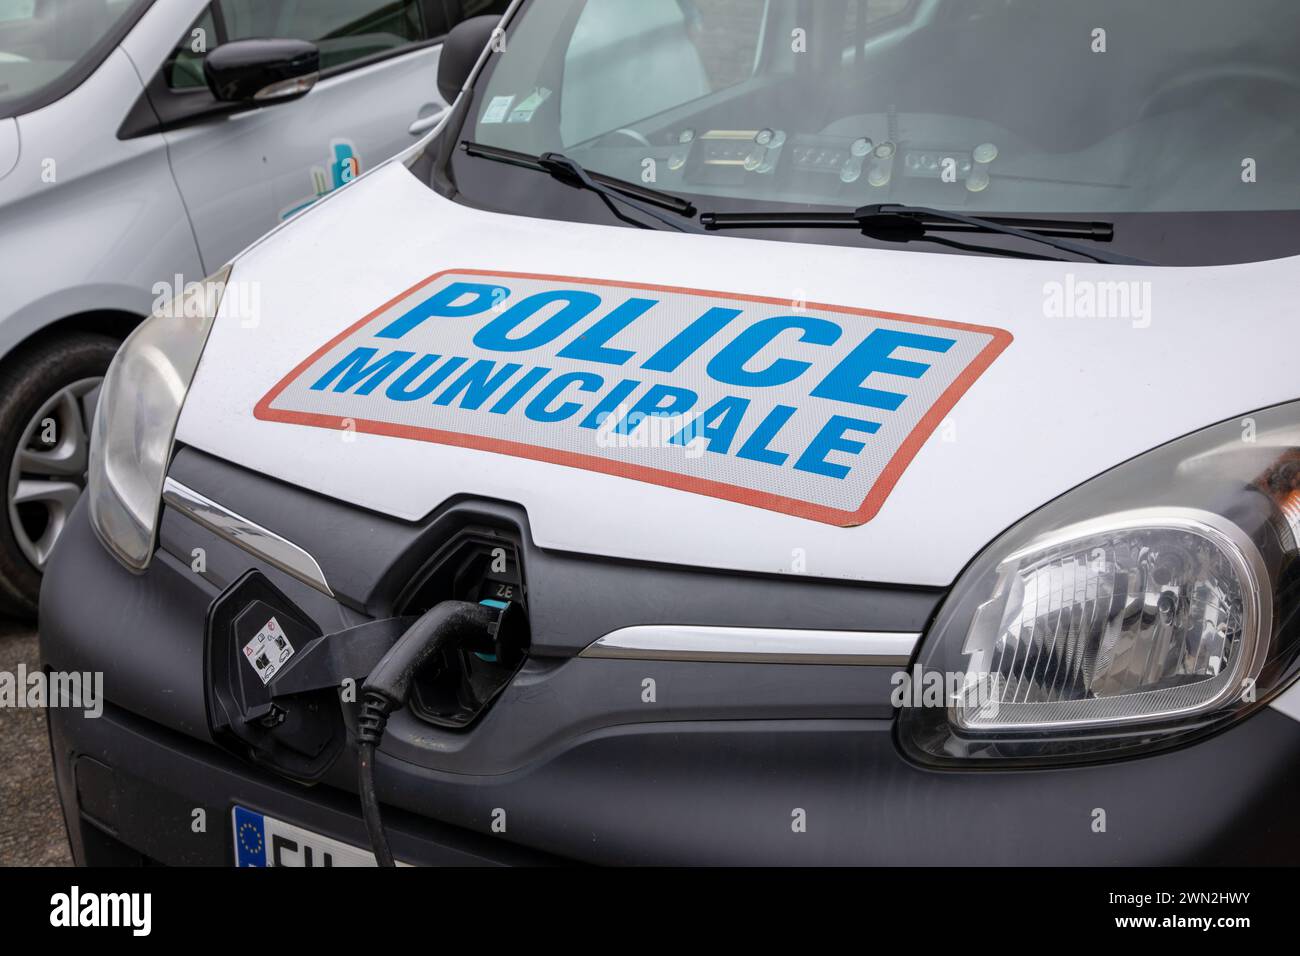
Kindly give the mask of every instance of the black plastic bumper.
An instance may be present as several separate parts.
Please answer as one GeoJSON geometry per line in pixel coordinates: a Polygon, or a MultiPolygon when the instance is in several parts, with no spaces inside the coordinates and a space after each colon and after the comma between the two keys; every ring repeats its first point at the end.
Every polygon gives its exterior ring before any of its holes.
{"type": "MultiPolygon", "coordinates": [[[[590,660],[570,657],[545,660],[522,672],[483,722],[466,734],[449,734],[411,721],[394,723],[378,763],[378,783],[396,855],[416,863],[542,862],[561,859],[606,863],[717,864],[1071,864],[1282,863],[1300,859],[1300,818],[1293,806],[1300,784],[1300,725],[1270,708],[1194,746],[1141,759],[1056,770],[943,772],[918,768],[899,756],[887,710],[852,698],[878,700],[892,669],[590,660]],[[661,710],[647,714],[637,693],[644,674],[657,677],[661,710]],[[1105,832],[1095,831],[1096,809],[1105,810],[1105,832]]],[[[209,737],[204,708],[203,615],[219,588],[164,551],[142,577],[123,571],[95,540],[83,508],[77,508],[49,569],[42,598],[41,635],[45,666],[60,670],[103,670],[109,705],[97,720],[69,710],[51,710],[51,735],[60,792],[78,862],[231,863],[230,810],[236,803],[350,843],[366,845],[353,788],[352,751],[346,752],[325,782],[310,788],[279,779],[224,752],[209,737]],[[200,809],[207,829],[195,831],[200,809]]],[[[197,529],[171,527],[171,535],[193,536],[229,574],[258,565],[197,529]]],[[[356,609],[325,608],[317,597],[315,613],[354,622],[356,609]]]]}

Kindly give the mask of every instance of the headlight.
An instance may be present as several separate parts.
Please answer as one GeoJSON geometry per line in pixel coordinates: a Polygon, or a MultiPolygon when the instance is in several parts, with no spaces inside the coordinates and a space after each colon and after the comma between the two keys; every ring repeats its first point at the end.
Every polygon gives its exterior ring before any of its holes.
{"type": "Polygon", "coordinates": [[[162,490],[178,419],[232,269],[228,266],[215,276],[190,286],[164,310],[157,311],[129,336],[107,371],[96,410],[91,445],[88,491],[91,522],[102,542],[119,561],[133,571],[146,569],[153,553],[162,490]]]}
{"type": "Polygon", "coordinates": [[[924,762],[946,764],[988,759],[1014,763],[1088,759],[1179,743],[1241,718],[1287,686],[1300,664],[1300,555],[1300,402],[1207,429],[1145,454],[1075,489],[1007,531],[964,572],[938,614],[912,671],[897,681],[900,743],[924,762]],[[941,688],[928,698],[918,684],[941,688]]]}

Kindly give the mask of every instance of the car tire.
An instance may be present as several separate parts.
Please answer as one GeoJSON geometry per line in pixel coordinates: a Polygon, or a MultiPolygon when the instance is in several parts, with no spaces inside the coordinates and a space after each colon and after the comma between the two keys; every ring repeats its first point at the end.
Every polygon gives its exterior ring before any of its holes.
{"type": "Polygon", "coordinates": [[[91,333],[74,333],[20,347],[0,366],[0,488],[6,492],[0,507],[0,613],[30,621],[36,614],[43,563],[86,481],[89,458],[89,439],[99,387],[120,344],[116,338],[91,333]]]}

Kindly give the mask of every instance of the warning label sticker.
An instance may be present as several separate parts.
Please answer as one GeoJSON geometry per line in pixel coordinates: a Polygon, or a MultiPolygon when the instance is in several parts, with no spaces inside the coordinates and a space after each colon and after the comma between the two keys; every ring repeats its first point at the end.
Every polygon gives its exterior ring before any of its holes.
{"type": "Polygon", "coordinates": [[[256,672],[265,686],[296,652],[275,617],[272,617],[242,649],[246,659],[256,672]]]}

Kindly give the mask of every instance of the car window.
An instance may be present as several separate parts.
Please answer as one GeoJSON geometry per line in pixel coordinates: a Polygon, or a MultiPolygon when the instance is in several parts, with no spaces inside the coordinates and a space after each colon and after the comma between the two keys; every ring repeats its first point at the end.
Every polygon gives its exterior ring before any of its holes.
{"type": "Polygon", "coordinates": [[[463,20],[482,15],[492,14],[499,16],[505,13],[510,4],[510,0],[425,0],[425,12],[427,33],[430,38],[442,37],[463,20]]]}
{"type": "MultiPolygon", "coordinates": [[[[865,23],[869,25],[904,12],[911,6],[914,0],[868,0],[865,9],[865,23]]],[[[848,4],[846,11],[846,25],[850,30],[855,27],[859,7],[855,4],[848,4]]]]}
{"type": "Polygon", "coordinates": [[[137,0],[0,0],[0,116],[5,116],[21,102],[33,102],[80,69],[133,9],[139,6],[137,0]]]}
{"type": "MultiPolygon", "coordinates": [[[[1121,254],[1163,264],[1248,261],[1270,254],[1294,255],[1300,241],[1300,129],[1293,118],[1300,107],[1300,4],[1293,0],[1089,0],[1088,4],[1059,0],[644,0],[628,13],[618,0],[531,0],[509,27],[509,42],[486,63],[458,138],[535,155],[560,149],[589,171],[683,196],[702,210],[730,213],[841,211],[879,203],[911,204],[973,216],[1036,216],[1110,222],[1121,254]]],[[[517,166],[486,165],[457,152],[448,158],[460,194],[493,209],[494,196],[511,196],[509,211],[532,216],[585,216],[568,191],[553,191],[517,166]]],[[[827,229],[764,229],[763,236],[837,242],[827,229]]],[[[878,240],[846,229],[837,238],[856,243],[878,240]]]]}
{"type": "Polygon", "coordinates": [[[486,14],[503,14],[510,0],[218,0],[201,15],[167,61],[164,72],[169,87],[178,91],[205,87],[202,62],[208,48],[233,40],[267,37],[311,40],[321,48],[321,70],[328,70],[425,41],[439,39],[464,18],[486,14]]]}
{"type": "Polygon", "coordinates": [[[224,23],[226,40],[266,37],[277,37],[310,40],[320,46],[322,71],[341,66],[350,62],[394,50],[425,39],[421,3],[415,0],[250,0],[218,0],[217,7],[224,23]]]}
{"type": "MultiPolygon", "coordinates": [[[[568,146],[617,129],[628,116],[647,117],[751,80],[757,70],[767,0],[640,0],[633,6],[622,0],[587,0],[578,18],[564,60],[565,81],[560,109],[563,142],[568,146]]],[[[842,29],[846,50],[858,35],[865,38],[876,23],[904,12],[914,0],[869,0],[844,5],[842,29]],[[865,16],[859,27],[859,8],[865,16]]]]}
{"type": "Polygon", "coordinates": [[[643,0],[632,6],[620,0],[589,0],[578,17],[564,60],[565,82],[560,109],[562,138],[569,145],[618,128],[626,115],[648,116],[742,82],[754,73],[763,0],[643,0]]]}
{"type": "Polygon", "coordinates": [[[35,5],[35,0],[0,0],[0,23],[29,19],[34,15],[35,5]]]}
{"type": "Polygon", "coordinates": [[[433,9],[426,0],[245,0],[218,0],[209,6],[180,41],[163,69],[169,87],[175,90],[197,89],[206,86],[201,63],[207,51],[227,41],[258,38],[287,38],[313,41],[321,49],[321,70],[328,70],[427,40],[425,9],[433,9]]]}
{"type": "Polygon", "coordinates": [[[203,59],[209,49],[219,43],[218,33],[212,8],[208,7],[201,15],[175,49],[165,65],[164,72],[169,87],[176,90],[207,88],[203,70],[203,59]]]}

